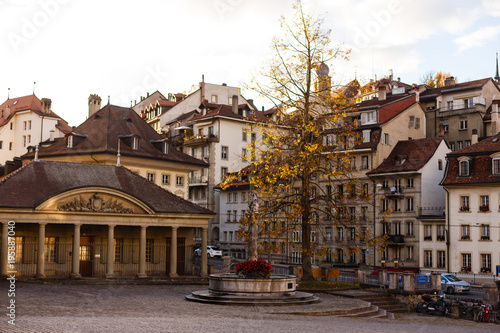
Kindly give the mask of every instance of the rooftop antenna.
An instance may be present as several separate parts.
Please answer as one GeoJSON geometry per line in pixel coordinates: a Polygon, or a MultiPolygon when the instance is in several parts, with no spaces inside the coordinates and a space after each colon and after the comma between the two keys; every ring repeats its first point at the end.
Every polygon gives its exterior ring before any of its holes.
{"type": "Polygon", "coordinates": [[[117,158],[117,162],[116,166],[119,167],[121,166],[120,161],[120,138],[118,138],[118,149],[117,158]]]}

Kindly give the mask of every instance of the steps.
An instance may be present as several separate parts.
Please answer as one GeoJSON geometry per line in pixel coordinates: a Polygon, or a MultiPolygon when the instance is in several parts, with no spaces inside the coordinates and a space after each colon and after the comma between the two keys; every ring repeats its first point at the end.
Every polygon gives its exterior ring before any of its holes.
{"type": "Polygon", "coordinates": [[[275,306],[298,305],[317,303],[321,301],[318,298],[312,294],[303,292],[296,292],[295,295],[275,296],[248,296],[232,295],[228,294],[220,295],[213,293],[208,290],[202,290],[198,291],[195,291],[185,297],[187,301],[192,301],[204,303],[224,305],[245,305],[268,306],[275,306]]]}
{"type": "Polygon", "coordinates": [[[399,302],[395,299],[389,295],[383,292],[373,291],[357,290],[348,291],[333,293],[334,295],[353,298],[360,299],[369,302],[372,306],[376,306],[382,311],[386,311],[386,316],[394,318],[394,313],[407,313],[410,311],[406,305],[399,302]]]}

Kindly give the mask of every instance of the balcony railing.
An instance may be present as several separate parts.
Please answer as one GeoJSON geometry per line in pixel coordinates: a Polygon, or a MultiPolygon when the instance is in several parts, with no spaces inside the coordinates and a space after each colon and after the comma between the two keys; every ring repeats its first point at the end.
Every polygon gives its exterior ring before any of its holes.
{"type": "Polygon", "coordinates": [[[388,240],[389,244],[387,245],[392,246],[403,246],[405,242],[404,237],[404,236],[399,234],[397,235],[389,235],[389,239],[388,240]]]}
{"type": "Polygon", "coordinates": [[[400,186],[393,186],[391,187],[387,187],[383,188],[385,196],[388,197],[402,197],[403,195],[403,188],[400,186]]]}
{"type": "Polygon", "coordinates": [[[218,142],[219,140],[218,136],[215,134],[210,134],[208,135],[194,135],[189,137],[185,137],[184,140],[184,145],[195,144],[203,143],[208,142],[218,142]]]}
{"type": "Polygon", "coordinates": [[[208,183],[208,177],[190,177],[189,180],[189,185],[193,185],[206,184],[208,183]]]}
{"type": "Polygon", "coordinates": [[[471,104],[470,102],[466,103],[462,100],[462,101],[458,100],[454,100],[453,104],[451,105],[446,105],[441,107],[439,111],[451,111],[455,110],[474,109],[478,107],[478,106],[485,107],[485,99],[481,97],[474,97],[471,104]]]}

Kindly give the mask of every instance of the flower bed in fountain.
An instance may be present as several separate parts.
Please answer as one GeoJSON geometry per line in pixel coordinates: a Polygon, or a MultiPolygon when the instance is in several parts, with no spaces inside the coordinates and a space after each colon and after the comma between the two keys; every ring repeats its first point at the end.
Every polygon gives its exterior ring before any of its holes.
{"type": "Polygon", "coordinates": [[[247,260],[235,266],[235,273],[239,276],[246,278],[270,278],[273,271],[271,264],[261,259],[256,260],[247,260]]]}

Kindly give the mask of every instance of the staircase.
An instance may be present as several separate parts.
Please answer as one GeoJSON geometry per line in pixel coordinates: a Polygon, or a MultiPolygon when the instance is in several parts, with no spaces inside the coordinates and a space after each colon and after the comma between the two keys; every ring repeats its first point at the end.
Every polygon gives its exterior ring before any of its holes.
{"type": "Polygon", "coordinates": [[[384,292],[376,290],[353,290],[349,291],[330,293],[339,296],[360,299],[370,303],[372,307],[376,307],[378,311],[376,315],[372,314],[375,310],[373,308],[372,313],[368,311],[357,314],[352,314],[352,316],[361,316],[360,314],[373,318],[377,317],[381,317],[394,318],[394,313],[408,313],[409,311],[408,306],[399,302],[390,295],[384,292]]]}

